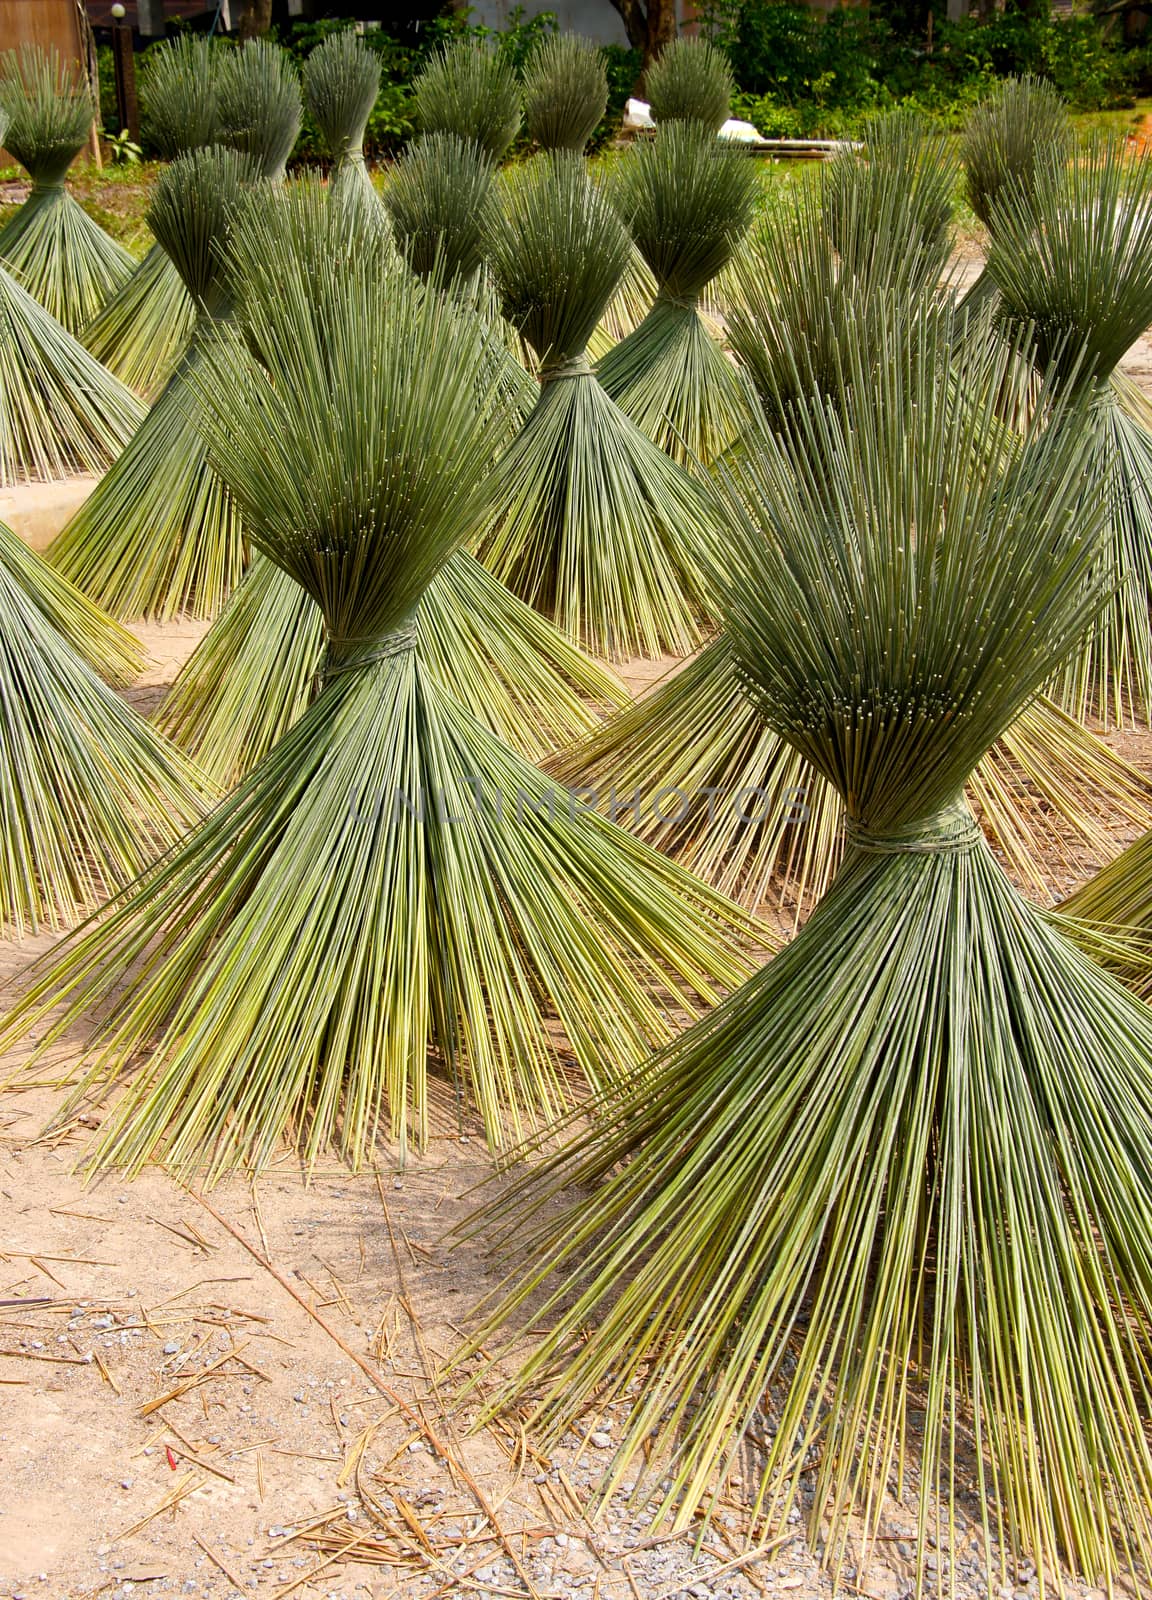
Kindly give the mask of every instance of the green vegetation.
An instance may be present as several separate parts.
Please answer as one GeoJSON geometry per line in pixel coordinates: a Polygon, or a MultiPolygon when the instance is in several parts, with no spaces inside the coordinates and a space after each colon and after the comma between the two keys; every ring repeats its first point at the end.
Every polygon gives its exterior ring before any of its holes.
{"type": "MultiPolygon", "coordinates": [[[[793,0],[703,0],[700,10],[716,44],[728,56],[736,85],[730,114],[752,120],[766,136],[793,137],[857,135],[871,114],[908,103],[953,127],[1004,77],[1034,75],[1051,83],[1075,111],[1124,129],[1148,109],[1141,95],[1150,85],[1148,48],[1124,46],[1120,18],[1050,14],[1046,2],[949,23],[937,8],[930,28],[927,8],[911,0],[888,0],[866,8],[844,6],[822,11],[793,0]]],[[[535,49],[560,33],[554,13],[544,12],[530,18],[513,6],[506,27],[494,30],[475,22],[472,13],[446,11],[422,30],[415,45],[383,26],[364,33],[361,44],[377,58],[381,83],[367,120],[363,146],[370,161],[395,153],[415,131],[414,86],[419,74],[444,44],[462,36],[483,40],[523,79],[535,49]]],[[[607,78],[607,106],[591,136],[594,148],[607,142],[617,126],[626,98],[637,90],[640,52],[609,45],[600,51],[607,78]]],[[[350,24],[326,20],[294,23],[276,33],[299,67],[326,38],[350,24]]],[[[101,50],[101,114],[109,137],[119,134],[110,49],[101,50]]],[[[326,145],[313,118],[306,114],[294,158],[308,162],[328,160],[326,145]]],[[[528,130],[522,132],[516,150],[529,149],[528,130]]],[[[155,45],[139,57],[145,71],[155,45]]]]}

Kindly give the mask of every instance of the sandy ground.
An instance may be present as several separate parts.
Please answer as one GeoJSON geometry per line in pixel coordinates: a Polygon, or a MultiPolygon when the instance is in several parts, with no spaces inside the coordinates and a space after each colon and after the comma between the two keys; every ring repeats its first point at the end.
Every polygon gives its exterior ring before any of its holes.
{"type": "MultiPolygon", "coordinates": [[[[459,1343],[464,1317],[491,1282],[489,1262],[474,1243],[449,1251],[445,1234],[470,1211],[473,1187],[490,1175],[480,1138],[445,1104],[429,1154],[400,1168],[383,1148],[377,1170],[356,1175],[333,1163],[306,1182],[289,1155],[254,1183],[236,1178],[205,1195],[152,1168],[130,1184],[108,1177],[86,1187],[75,1170],[100,1110],[80,1112],[46,1137],[80,1053],[77,1046],[0,1093],[0,1598],[174,1593],[216,1597],[518,1595],[604,1600],[789,1594],[804,1600],[831,1592],[798,1526],[771,1548],[748,1547],[739,1491],[734,1486],[698,1551],[690,1538],[655,1535],[642,1515],[616,1499],[594,1520],[588,1504],[619,1420],[590,1414],[585,1431],[547,1450],[528,1433],[493,1427],[468,1436],[469,1408],[453,1413],[434,1374],[459,1343]]],[[[845,1592],[895,1600],[911,1587],[910,1510],[891,1504],[882,1543],[866,1571],[846,1573],[845,1592]]],[[[140,629],[153,661],[130,698],[149,714],[204,630],[198,622],[140,629]]],[[[1038,1592],[1031,1567],[997,1574],[990,1586],[971,1540],[957,1554],[956,1594],[1024,1600],[1038,1592]]],[[[0,945],[0,978],[11,975],[51,940],[0,945]]],[[[1112,740],[1133,763],[1152,773],[1152,738],[1131,733],[1112,740]]],[[[1124,366],[1152,392],[1152,340],[1143,339],[1124,366]]],[[[639,663],[625,674],[638,693],[674,663],[639,663]]]]}

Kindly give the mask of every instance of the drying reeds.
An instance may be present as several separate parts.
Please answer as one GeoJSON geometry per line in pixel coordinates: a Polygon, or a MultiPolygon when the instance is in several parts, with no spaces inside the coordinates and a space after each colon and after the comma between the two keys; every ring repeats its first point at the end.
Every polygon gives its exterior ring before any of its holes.
{"type": "MultiPolygon", "coordinates": [[[[125,387],[100,366],[39,302],[0,265],[0,487],[27,479],[58,479],[79,471],[102,471],[124,447],[143,418],[144,410],[125,387]]],[[[0,107],[0,142],[6,135],[6,117],[0,107]]]]}
{"type": "MultiPolygon", "coordinates": [[[[772,895],[801,915],[828,888],[843,852],[842,807],[838,794],[759,718],[736,672],[729,641],[721,635],[691,662],[555,763],[563,780],[592,787],[648,842],[671,853],[708,881],[754,908],[772,895]],[[663,788],[683,798],[660,808],[652,797],[663,788]]],[[[850,270],[827,236],[823,195],[813,188],[792,208],[763,217],[745,246],[731,282],[728,335],[772,425],[784,427],[793,407],[818,393],[837,406],[846,392],[845,349],[882,371],[892,318],[907,319],[914,330],[940,298],[931,292],[947,250],[947,231],[926,251],[924,219],[912,209],[882,206],[883,218],[875,219],[873,179],[867,175],[867,192],[853,200],[840,181],[839,203],[852,237],[864,237],[855,209],[873,211],[873,249],[850,270]]],[[[1072,868],[1080,851],[1105,860],[1115,853],[1114,825],[1143,830],[1152,800],[1149,782],[1087,730],[1044,699],[1032,704],[974,771],[969,792],[987,832],[1017,881],[1045,900],[1053,888],[1045,868],[1072,868]]],[[[949,324],[966,338],[990,336],[967,317],[949,324]]],[[[1017,374],[1004,395],[1027,388],[1027,374],[1017,374]]]]}
{"type": "Polygon", "coordinates": [[[392,221],[397,248],[412,270],[424,278],[438,271],[446,282],[465,288],[482,273],[486,232],[485,217],[495,175],[493,162],[478,143],[450,132],[425,134],[412,141],[390,174],[383,200],[392,221]]]}
{"type": "Polygon", "coordinates": [[[36,612],[92,670],[113,687],[126,687],[136,678],[145,663],[146,651],[134,637],[65,580],[8,527],[0,521],[0,558],[10,586],[20,587],[36,612]]]}
{"type": "Polygon", "coordinates": [[[734,543],[724,609],[737,666],[768,725],[836,788],[847,810],[849,855],[830,893],[785,952],[635,1078],[598,1096],[592,1125],[511,1185],[475,1226],[489,1242],[501,1217],[526,1259],[478,1333],[486,1360],[501,1358],[508,1326],[533,1325],[532,1347],[495,1397],[544,1442],[612,1406],[616,1447],[601,1493],[637,1479],[636,1493],[685,1526],[731,1473],[767,1535],[799,1511],[833,1575],[862,1585],[889,1491],[916,1506],[920,1592],[959,1560],[961,1500],[983,1524],[988,1587],[1000,1586],[1026,1554],[1046,1573],[1061,1562],[1103,1587],[1146,1570],[1152,1547],[1152,1457],[1145,1428],[1152,1336],[1152,1016],[1015,893],[984,843],[961,792],[976,763],[1072,651],[1102,602],[1110,576],[1098,559],[1101,504],[1085,499],[1094,421],[1041,413],[1022,441],[1001,426],[998,400],[1020,354],[934,328],[895,320],[885,364],[847,346],[848,403],[798,402],[785,429],[748,440],[725,483],[734,543]]]}
{"type": "Polygon", "coordinates": [[[378,225],[382,220],[379,201],[364,159],[363,144],[366,127],[380,89],[380,62],[351,28],[344,28],[324,39],[306,59],[303,74],[304,102],[320,132],[327,153],[331,161],[330,191],[335,201],[354,207],[363,222],[378,225]]]}
{"type": "Polygon", "coordinates": [[[139,668],[143,654],[133,639],[115,627],[0,524],[0,793],[0,926],[8,937],[62,926],[134,877],[203,812],[208,787],[192,768],[102,680],[125,684],[139,668]]]}
{"type": "Polygon", "coordinates": [[[128,278],[136,263],[85,211],[66,186],[67,169],[88,140],[97,108],[79,64],[64,61],[54,47],[46,51],[30,44],[0,57],[0,112],[7,118],[6,146],[32,177],[32,190],[27,200],[0,230],[0,258],[15,274],[23,286],[69,331],[77,335],[128,278]]]}
{"type": "Polygon", "coordinates": [[[967,200],[977,218],[990,229],[996,207],[1009,190],[1031,195],[1040,169],[1065,162],[1072,153],[1073,135],[1069,109],[1054,86],[1046,80],[1029,75],[1003,80],[968,116],[960,138],[967,200]]]}
{"type": "Polygon", "coordinates": [[[481,146],[450,133],[426,134],[412,141],[390,175],[384,198],[397,248],[413,271],[426,278],[434,277],[463,304],[468,305],[499,334],[503,348],[496,353],[502,387],[511,410],[521,423],[532,411],[539,390],[513,349],[522,342],[502,317],[485,261],[489,204],[496,170],[481,146]]]}
{"type": "Polygon", "coordinates": [[[1108,483],[1109,515],[1099,558],[1118,578],[1113,595],[1081,651],[1064,668],[1058,690],[1062,703],[1078,718],[1090,713],[1107,724],[1152,717],[1152,434],[1116,383],[1116,369],[1121,358],[1152,320],[1152,156],[1130,152],[1119,142],[1097,138],[1070,164],[1058,156],[1038,170],[1028,191],[1008,188],[994,206],[987,267],[1005,320],[1035,328],[1037,367],[1054,382],[1090,392],[1100,419],[1095,457],[1085,490],[1091,493],[1098,482],[1108,483]]]}
{"type": "Polygon", "coordinates": [[[948,136],[916,112],[901,109],[875,117],[869,125],[862,154],[849,149],[838,152],[826,166],[823,189],[824,221],[843,270],[861,282],[889,282],[909,293],[933,291],[944,274],[953,241],[953,190],[956,179],[956,158],[948,136]]]}
{"type": "Polygon", "coordinates": [[[555,153],[540,157],[504,188],[503,204],[490,212],[489,261],[508,317],[540,359],[539,401],[495,471],[493,530],[483,550],[484,561],[515,593],[552,616],[568,635],[601,655],[622,656],[689,649],[700,639],[700,619],[707,609],[706,561],[717,536],[705,498],[688,474],[654,445],[606,394],[587,361],[586,344],[628,260],[629,242],[609,200],[590,181],[579,156],[555,153]]]}
{"type": "Polygon", "coordinates": [[[675,122],[619,163],[612,196],[657,285],[656,300],[640,325],[597,363],[597,376],[605,390],[651,439],[681,462],[709,462],[735,441],[749,408],[746,388],[700,314],[701,296],[736,253],[752,219],[758,187],[756,168],[740,147],[719,145],[710,132],[694,123],[675,122]]]}
{"type": "MultiPolygon", "coordinates": [[[[418,612],[417,649],[437,679],[456,701],[519,753],[535,759],[589,732],[602,712],[627,704],[627,694],[611,673],[583,654],[543,617],[512,595],[465,551],[457,552],[433,578],[418,612]]],[[[296,722],[319,693],[325,645],[322,615],[311,595],[267,557],[257,553],[247,575],[185,666],[159,714],[159,725],[212,776],[228,786],[250,770],[296,722]]],[[[465,180],[462,205],[445,203],[438,183],[409,185],[395,176],[389,193],[406,197],[397,212],[396,234],[402,250],[431,288],[470,311],[476,306],[470,288],[479,269],[472,226],[471,188],[465,180]]],[[[368,275],[388,272],[390,252],[378,234],[366,239],[345,212],[318,213],[318,193],[299,187],[280,200],[278,225],[291,236],[296,271],[324,280],[333,254],[348,255],[368,275]]],[[[489,420],[489,449],[494,459],[520,421],[505,375],[511,358],[498,342],[486,344],[477,373],[478,401],[492,389],[494,363],[498,407],[489,420]]],[[[416,142],[406,157],[404,169],[430,151],[429,176],[450,170],[453,156],[460,155],[464,180],[476,171],[492,175],[483,153],[451,136],[430,135],[416,142]]],[[[245,255],[243,234],[236,247],[247,282],[257,282],[268,258],[262,248],[254,260],[245,255]]],[[[460,187],[449,185],[448,200],[461,198],[460,187]]],[[[275,293],[275,282],[268,281],[261,292],[275,293]]]]}
{"type": "MultiPolygon", "coordinates": [[[[196,317],[196,307],[167,251],[156,242],[123,286],[84,329],[83,342],[97,359],[138,393],[150,397],[163,385],[191,336],[196,317]]],[[[141,76],[141,109],[146,136],[167,161],[212,143],[217,133],[215,66],[221,47],[202,35],[186,34],[148,53],[141,76]]]]}
{"type": "MultiPolygon", "coordinates": [[[[603,714],[625,707],[629,696],[613,674],[580,651],[545,618],[512,595],[466,551],[453,556],[431,582],[417,614],[417,648],[428,669],[454,700],[516,752],[535,761],[589,734],[603,714]]],[[[321,613],[311,595],[268,559],[257,553],[246,576],[181,671],[156,718],[157,725],[221,787],[231,787],[273,749],[319,695],[326,640],[321,613]]]]}
{"type": "Polygon", "coordinates": [[[728,118],[735,84],[730,63],[722,51],[708,39],[682,36],[671,40],[647,70],[645,84],[652,115],[658,126],[678,121],[696,123],[714,135],[728,118]]]}
{"type": "Polygon", "coordinates": [[[259,38],[247,41],[242,47],[224,53],[217,66],[217,142],[245,154],[260,177],[271,183],[282,181],[299,131],[303,110],[299,78],[289,55],[269,40],[259,38]]]}
{"type": "Polygon", "coordinates": [[[525,65],[523,90],[525,124],[528,135],[539,150],[565,150],[582,153],[605,113],[608,91],[605,58],[599,47],[579,35],[565,32],[550,35],[537,42],[525,65]]]}
{"type": "Polygon", "coordinates": [[[465,140],[474,140],[494,163],[501,160],[519,133],[522,117],[520,84],[512,67],[498,52],[467,37],[444,44],[418,75],[414,85],[413,112],[418,130],[423,133],[452,133],[465,140]]]}
{"type": "Polygon", "coordinates": [[[543,1008],[553,1007],[588,1082],[617,1077],[674,1027],[667,1005],[707,1000],[745,968],[735,942],[744,925],[735,909],[601,819],[576,809],[446,694],[416,650],[416,614],[431,579],[471,533],[482,510],[491,418],[476,394],[485,336],[478,323],[402,269],[367,276],[335,251],[325,274],[296,270],[277,206],[249,209],[247,259],[266,250],[265,269],[240,287],[241,330],[218,344],[197,381],[214,458],[241,506],[254,544],[312,595],[325,620],[324,689],[304,716],[237,790],[93,927],[50,955],[8,1022],[9,1039],[63,999],[45,1041],[130,979],[93,1043],[89,1091],[152,1047],[102,1126],[97,1161],[260,1162],[290,1130],[309,1161],[333,1138],[355,1159],[380,1127],[402,1140],[426,1138],[428,1052],[476,1101],[495,1145],[570,1093],[543,1008]]]}
{"type": "Polygon", "coordinates": [[[243,573],[245,554],[240,517],[225,486],[211,466],[197,425],[191,380],[231,309],[219,254],[244,186],[256,175],[247,157],[212,147],[180,158],[165,170],[154,189],[148,212],[149,223],[180,274],[198,310],[194,338],[128,448],[51,545],[48,559],[71,581],[115,616],[170,618],[183,612],[213,616],[243,573]]]}

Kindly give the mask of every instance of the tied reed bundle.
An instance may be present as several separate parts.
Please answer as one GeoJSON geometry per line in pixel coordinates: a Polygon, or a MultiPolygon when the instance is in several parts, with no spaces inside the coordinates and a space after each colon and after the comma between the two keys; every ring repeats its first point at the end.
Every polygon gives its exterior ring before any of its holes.
{"type": "MultiPolygon", "coordinates": [[[[457,701],[516,750],[534,759],[589,732],[601,711],[626,705],[628,695],[610,672],[584,655],[543,617],[512,595],[463,550],[433,578],[418,615],[418,647],[438,679],[457,701]]],[[[159,724],[215,778],[228,785],[248,771],[298,719],[317,694],[325,647],[322,616],[311,595],[259,552],[240,586],[183,669],[159,716],[159,724]]],[[[478,262],[473,253],[470,204],[445,206],[441,184],[416,185],[429,196],[432,217],[396,174],[388,191],[394,200],[403,188],[406,204],[397,212],[397,238],[409,261],[419,261],[430,234],[431,289],[475,313],[478,262]]],[[[317,214],[317,194],[298,184],[280,203],[280,225],[291,235],[298,268],[306,259],[318,278],[328,271],[332,254],[345,255],[367,274],[388,272],[392,251],[380,234],[364,235],[353,217],[336,208],[325,219],[317,214]]],[[[499,408],[490,422],[490,446],[495,456],[519,424],[517,372],[525,384],[530,380],[499,342],[486,345],[476,380],[486,395],[495,368],[499,408]]],[[[405,157],[404,174],[429,151],[429,176],[451,169],[440,155],[461,155],[465,177],[476,164],[490,182],[491,167],[477,149],[446,135],[421,138],[405,157]]],[[[262,263],[245,260],[243,272],[252,281],[262,263]]]]}
{"type": "Polygon", "coordinates": [[[812,1539],[835,1576],[865,1568],[888,1490],[904,1495],[909,1461],[918,1468],[919,1592],[936,1592],[925,1563],[928,1540],[957,1562],[956,1502],[970,1494],[980,1507],[990,1587],[1026,1553],[1044,1570],[1060,1560],[1104,1586],[1147,1566],[1152,1540],[1152,1458],[1144,1425],[1152,1320],[1152,1016],[1013,891],[961,798],[967,775],[1092,624],[1110,579],[1097,557],[1102,505],[1084,500],[1093,418],[1072,425],[1046,394],[1023,440],[1002,427],[996,402],[1021,352],[966,340],[923,315],[894,321],[886,364],[877,372],[869,347],[844,349],[847,403],[798,402],[785,429],[751,437],[725,477],[734,548],[724,609],[737,667],[766,721],[842,794],[850,852],[830,893],[786,951],[633,1079],[604,1092],[567,1148],[522,1173],[468,1230],[528,1254],[476,1334],[487,1372],[505,1354],[509,1326],[533,1325],[532,1349],[484,1410],[511,1407],[545,1444],[594,1407],[621,1405],[618,1445],[601,1494],[639,1475],[636,1493],[686,1527],[730,1472],[767,1536],[785,1527],[804,1494],[812,1539]]]}
{"type": "Polygon", "coordinates": [[[519,133],[522,118],[520,85],[512,66],[490,47],[468,38],[460,38],[443,46],[418,75],[414,85],[414,118],[420,133],[450,133],[476,142],[493,162],[500,162],[519,133]]]}
{"type": "Polygon", "coordinates": [[[77,335],[130,276],[136,263],[84,210],[65,186],[69,166],[88,140],[97,106],[78,64],[64,61],[54,47],[46,52],[30,44],[0,56],[0,110],[7,119],[6,145],[33,180],[29,198],[0,230],[0,257],[21,283],[69,332],[77,335]]]}
{"type": "Polygon", "coordinates": [[[498,355],[501,388],[510,408],[522,423],[533,409],[539,389],[513,351],[521,341],[502,316],[485,258],[487,234],[486,222],[496,169],[479,145],[450,133],[423,135],[412,142],[391,174],[385,197],[398,249],[412,270],[426,278],[435,275],[463,305],[468,305],[499,337],[505,351],[498,355]]]}
{"type": "Polygon", "coordinates": [[[1021,78],[1008,78],[974,108],[964,126],[960,142],[966,195],[972,210],[987,229],[992,227],[996,206],[1011,191],[1030,196],[1042,168],[1065,163],[1072,153],[1073,135],[1069,109],[1052,83],[1029,75],[1021,78]]]}
{"type": "Polygon", "coordinates": [[[75,584],[118,618],[172,617],[183,612],[213,616],[242,575],[246,559],[240,519],[229,493],[211,466],[197,423],[193,378],[231,312],[219,254],[245,185],[255,180],[255,170],[247,158],[215,146],[177,159],[160,177],[149,205],[149,222],[180,275],[197,309],[197,326],[191,342],[156,403],[120,458],[50,547],[49,560],[75,584]]]}
{"type": "Polygon", "coordinates": [[[0,819],[0,926],[8,938],[64,925],[127,882],[202,813],[208,786],[103,680],[127,684],[143,664],[141,648],[34,555],[10,529],[0,523],[0,789],[5,797],[0,819]]]}
{"type": "Polygon", "coordinates": [[[380,62],[351,28],[344,28],[324,39],[306,59],[303,76],[305,104],[318,127],[332,166],[329,189],[335,202],[353,207],[363,224],[377,227],[382,221],[378,196],[367,170],[363,149],[365,130],[379,92],[380,62]]]}
{"type": "Polygon", "coordinates": [[[370,274],[334,250],[322,273],[294,250],[291,209],[249,206],[234,260],[254,270],[239,282],[240,328],[218,341],[197,380],[213,451],[257,547],[311,595],[325,622],[324,688],[303,717],[236,791],[93,926],[50,956],[9,1020],[9,1038],[68,997],[48,1036],[135,974],[96,1038],[88,1090],[154,1045],[103,1127],[96,1161],[262,1162],[291,1128],[310,1162],[333,1139],[355,1160],[382,1125],[401,1141],[426,1139],[428,1052],[474,1096],[494,1146],[569,1097],[546,1012],[553,1007],[589,1083],[620,1075],[673,1029],[665,997],[694,1007],[747,970],[737,943],[748,927],[736,909],[593,814],[566,812],[548,782],[490,734],[439,685],[417,649],[417,614],[429,584],[478,523],[490,453],[491,394],[477,404],[485,336],[477,322],[401,268],[370,274]]]}
{"type": "Polygon", "coordinates": [[[617,170],[612,196],[658,287],[655,301],[640,326],[597,363],[597,375],[605,390],[655,443],[682,462],[710,462],[735,441],[747,415],[747,394],[736,372],[700,315],[700,300],[708,286],[733,259],[752,220],[758,186],[756,169],[740,147],[722,145],[696,123],[672,123],[654,140],[625,157],[617,170]]]}
{"type": "MultiPolygon", "coordinates": [[[[191,338],[197,309],[167,251],[156,242],[123,286],[84,329],[83,342],[88,350],[132,389],[150,398],[162,387],[191,338]]],[[[215,68],[222,47],[202,35],[187,34],[147,52],[141,76],[141,109],[146,136],[167,161],[213,143],[217,133],[215,68]]]]}
{"type": "Polygon", "coordinates": [[[223,55],[217,67],[217,142],[246,155],[260,177],[273,184],[283,181],[302,118],[303,108],[299,78],[289,55],[267,39],[256,38],[223,55]]]}
{"type": "Polygon", "coordinates": [[[608,92],[605,57],[599,47],[579,35],[565,32],[549,35],[535,44],[524,70],[524,108],[527,133],[540,150],[567,150],[581,155],[606,111],[608,92]]]}
{"type": "Polygon", "coordinates": [[[1100,560],[1116,574],[1117,588],[1083,648],[1064,668],[1058,690],[1060,701],[1078,718],[1090,712],[1106,724],[1152,717],[1152,439],[1147,410],[1142,415],[1117,380],[1117,363],[1152,320],[1152,156],[1132,153],[1117,141],[1098,137],[1070,164],[1058,156],[1036,173],[1029,192],[1009,188],[994,206],[987,267],[1004,321],[1036,329],[1036,364],[1051,382],[1090,393],[1102,424],[1094,435],[1098,447],[1085,492],[1093,493],[1098,482],[1108,484],[1109,514],[1100,560]]]}
{"type": "MultiPolygon", "coordinates": [[[[417,613],[417,648],[432,674],[461,706],[520,755],[535,761],[589,734],[603,714],[621,709],[630,702],[626,689],[607,668],[585,655],[542,616],[509,593],[472,555],[460,550],[433,579],[417,613]]],[[[320,691],[325,650],[322,614],[310,594],[267,558],[257,553],[247,574],[180,673],[155,720],[161,730],[223,788],[229,788],[258,764],[308,709],[320,691]]]]}
{"type": "Polygon", "coordinates": [[[823,192],[825,226],[844,270],[860,281],[893,281],[892,274],[898,272],[906,292],[932,292],[944,274],[953,244],[953,191],[956,179],[956,160],[949,138],[915,111],[897,110],[872,119],[861,155],[851,150],[840,151],[828,165],[823,192]]]}
{"type": "Polygon", "coordinates": [[[412,270],[424,278],[438,270],[444,279],[465,287],[481,274],[484,265],[485,219],[496,171],[491,159],[477,142],[450,132],[425,134],[412,141],[390,175],[383,201],[391,219],[398,249],[412,270]]]}
{"type": "Polygon", "coordinates": [[[540,360],[540,399],[495,472],[493,530],[482,551],[487,566],[518,595],[553,616],[562,629],[600,655],[622,656],[688,649],[697,641],[708,602],[705,569],[717,536],[705,497],[688,475],[653,444],[607,395],[587,361],[586,344],[629,259],[628,239],[609,199],[591,184],[580,157],[556,153],[539,158],[505,185],[501,205],[490,210],[488,255],[507,315],[540,360]]]}
{"type": "MultiPolygon", "coordinates": [[[[0,265],[0,487],[27,479],[55,480],[79,471],[101,472],[123,448],[143,419],[143,409],[124,386],[101,367],[50,313],[0,265]]],[[[0,107],[0,141],[5,137],[6,116],[0,107]]]]}
{"type": "Polygon", "coordinates": [[[669,42],[646,73],[646,91],[653,118],[659,126],[679,121],[695,123],[714,136],[728,118],[735,84],[728,58],[709,40],[683,36],[669,42]]]}

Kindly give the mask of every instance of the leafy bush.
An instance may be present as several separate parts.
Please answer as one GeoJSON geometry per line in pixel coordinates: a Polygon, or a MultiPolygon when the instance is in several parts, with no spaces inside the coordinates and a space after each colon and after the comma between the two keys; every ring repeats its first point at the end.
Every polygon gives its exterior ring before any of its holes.
{"type": "Polygon", "coordinates": [[[958,121],[999,77],[1032,73],[1050,79],[1076,110],[1096,110],[1129,103],[1134,83],[1145,66],[1145,53],[1125,50],[1109,38],[1104,22],[1089,15],[1051,17],[1043,4],[1038,10],[1006,9],[986,17],[937,22],[930,52],[925,29],[913,24],[915,8],[895,0],[866,9],[846,5],[825,14],[795,0],[704,0],[701,10],[714,38],[729,52],[741,91],[737,110],[770,136],[830,136],[853,131],[867,114],[895,103],[912,103],[948,121],[958,121]]]}

